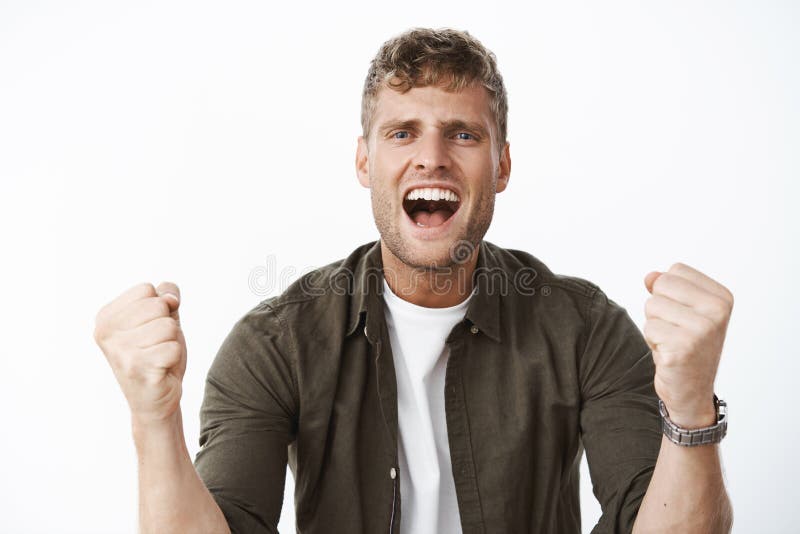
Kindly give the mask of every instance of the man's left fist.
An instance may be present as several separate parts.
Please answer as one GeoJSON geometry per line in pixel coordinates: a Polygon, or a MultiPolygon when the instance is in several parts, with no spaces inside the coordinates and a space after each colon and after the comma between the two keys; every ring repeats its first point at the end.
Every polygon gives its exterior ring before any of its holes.
{"type": "Polygon", "coordinates": [[[646,288],[651,294],[645,304],[644,338],[652,351],[656,368],[654,384],[657,395],[663,400],[672,420],[683,428],[697,428],[712,425],[717,421],[713,403],[714,382],[733,305],[733,295],[726,287],[686,264],[676,263],[665,273],[654,271],[647,274],[644,280],[646,288]]]}

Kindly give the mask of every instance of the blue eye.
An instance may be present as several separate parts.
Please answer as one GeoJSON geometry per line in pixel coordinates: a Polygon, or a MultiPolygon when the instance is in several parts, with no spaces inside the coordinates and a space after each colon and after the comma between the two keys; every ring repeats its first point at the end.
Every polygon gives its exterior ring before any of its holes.
{"type": "Polygon", "coordinates": [[[393,137],[396,139],[403,139],[407,137],[408,136],[408,132],[406,131],[398,131],[393,134],[393,137]],[[404,135],[404,137],[397,137],[400,135],[404,135]]]}
{"type": "Polygon", "coordinates": [[[467,137],[459,137],[459,139],[466,140],[474,139],[474,137],[473,135],[466,132],[460,132],[456,135],[459,136],[469,136],[467,137]]]}

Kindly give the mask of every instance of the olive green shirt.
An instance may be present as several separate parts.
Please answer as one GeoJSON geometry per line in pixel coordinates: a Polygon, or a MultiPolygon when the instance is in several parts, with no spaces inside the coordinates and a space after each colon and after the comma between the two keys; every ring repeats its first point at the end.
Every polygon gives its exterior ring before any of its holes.
{"type": "MultiPolygon", "coordinates": [[[[450,350],[443,392],[452,469],[463,533],[580,533],[579,465],[585,448],[594,491],[603,513],[593,533],[629,533],[656,463],[661,440],[652,355],[642,335],[626,311],[587,279],[555,274],[533,255],[482,241],[474,278],[475,289],[464,318],[445,339],[450,350]]],[[[384,319],[380,240],[362,245],[345,258],[304,275],[279,295],[262,301],[238,320],[223,342],[208,373],[201,413],[200,449],[195,459],[196,469],[223,512],[234,534],[276,533],[282,505],[287,461],[294,476],[297,533],[399,533],[405,480],[399,479],[397,390],[390,343],[384,319]]]]}

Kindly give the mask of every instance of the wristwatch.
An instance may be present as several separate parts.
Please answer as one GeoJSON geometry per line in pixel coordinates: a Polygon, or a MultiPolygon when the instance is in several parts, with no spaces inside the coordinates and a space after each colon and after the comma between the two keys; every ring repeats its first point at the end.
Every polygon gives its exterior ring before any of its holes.
{"type": "Polygon", "coordinates": [[[662,430],[669,440],[678,445],[685,446],[693,446],[719,443],[725,436],[727,432],[727,403],[714,395],[714,402],[717,415],[717,423],[711,426],[697,429],[685,429],[680,427],[670,420],[666,407],[663,401],[659,398],[659,410],[662,422],[662,430]]]}

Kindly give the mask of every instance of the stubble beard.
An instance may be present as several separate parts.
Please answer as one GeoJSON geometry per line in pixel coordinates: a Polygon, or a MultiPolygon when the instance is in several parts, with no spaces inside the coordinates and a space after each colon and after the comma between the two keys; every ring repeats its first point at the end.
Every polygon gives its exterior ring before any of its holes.
{"type": "MultiPolygon", "coordinates": [[[[374,187],[370,190],[374,219],[382,241],[393,255],[411,269],[434,272],[451,271],[456,266],[468,260],[470,256],[464,253],[476,250],[489,228],[493,215],[495,195],[488,194],[479,199],[462,233],[445,246],[437,242],[436,249],[446,248],[429,254],[420,253],[404,239],[399,227],[399,222],[394,216],[394,206],[390,200],[388,194],[376,193],[374,187]]],[[[402,205],[398,207],[401,217],[407,217],[402,205]]],[[[463,205],[459,209],[467,209],[463,205]]]]}

